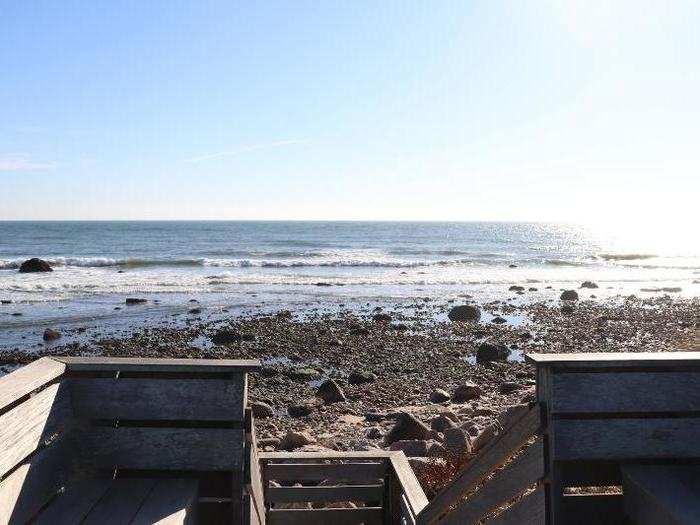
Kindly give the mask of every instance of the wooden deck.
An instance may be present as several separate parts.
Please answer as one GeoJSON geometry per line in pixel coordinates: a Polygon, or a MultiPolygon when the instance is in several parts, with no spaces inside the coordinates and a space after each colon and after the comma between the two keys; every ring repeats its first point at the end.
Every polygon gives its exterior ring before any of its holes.
{"type": "Polygon", "coordinates": [[[333,524],[449,525],[456,524],[512,525],[698,523],[700,444],[700,352],[673,353],[529,355],[527,360],[537,367],[537,402],[512,408],[490,443],[481,449],[446,488],[429,502],[402,452],[302,453],[259,453],[256,447],[254,419],[247,405],[247,374],[258,369],[255,361],[82,358],[43,358],[0,379],[0,523],[211,523],[256,525],[333,524]]]}

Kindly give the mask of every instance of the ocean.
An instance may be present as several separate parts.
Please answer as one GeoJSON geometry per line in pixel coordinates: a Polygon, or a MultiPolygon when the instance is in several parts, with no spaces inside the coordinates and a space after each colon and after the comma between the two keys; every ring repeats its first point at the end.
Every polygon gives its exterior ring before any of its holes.
{"type": "MultiPolygon", "coordinates": [[[[455,222],[307,222],[248,221],[126,222],[0,222],[0,299],[6,302],[0,308],[0,346],[17,345],[18,335],[30,328],[91,321],[122,323],[139,322],[143,313],[182,312],[193,298],[206,307],[232,309],[277,308],[321,302],[397,301],[419,297],[447,298],[468,294],[480,302],[501,298],[512,284],[542,289],[545,283],[558,288],[578,288],[583,281],[592,280],[598,284],[597,296],[664,293],[671,288],[676,296],[700,296],[700,251],[696,246],[633,235],[601,233],[583,226],[548,223],[455,222]],[[18,269],[23,259],[40,256],[54,266],[54,272],[43,274],[19,274],[18,269]],[[144,297],[150,302],[142,308],[114,310],[124,304],[125,297],[144,297]]],[[[530,293],[529,301],[545,297],[530,293]]]]}

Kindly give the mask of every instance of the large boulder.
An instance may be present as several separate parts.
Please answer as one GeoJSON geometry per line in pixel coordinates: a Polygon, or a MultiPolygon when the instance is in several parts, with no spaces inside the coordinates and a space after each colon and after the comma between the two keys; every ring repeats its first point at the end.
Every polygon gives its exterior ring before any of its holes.
{"type": "Polygon", "coordinates": [[[429,398],[430,402],[435,403],[443,403],[451,400],[450,394],[443,389],[437,388],[431,393],[429,398]]]}
{"type": "Polygon", "coordinates": [[[428,456],[428,441],[424,440],[399,440],[390,445],[389,449],[393,451],[403,451],[407,457],[424,457],[428,456]]]}
{"type": "Polygon", "coordinates": [[[312,414],[314,410],[314,406],[311,404],[305,403],[307,404],[294,405],[288,406],[287,410],[289,415],[294,418],[306,417],[312,414]]]}
{"type": "Polygon", "coordinates": [[[362,371],[352,371],[348,377],[348,383],[355,385],[369,383],[376,381],[377,377],[374,373],[362,371]]]}
{"type": "Polygon", "coordinates": [[[581,284],[581,288],[593,289],[597,289],[599,286],[594,282],[590,281],[586,281],[581,284]]]}
{"type": "Polygon", "coordinates": [[[574,290],[566,290],[561,294],[560,299],[564,301],[575,301],[579,299],[578,293],[574,290]]]}
{"type": "Polygon", "coordinates": [[[251,410],[254,417],[260,419],[269,418],[274,416],[274,411],[272,407],[268,404],[264,402],[259,401],[255,401],[250,403],[251,410]]]}
{"type": "Polygon", "coordinates": [[[43,340],[48,342],[49,341],[53,341],[59,339],[63,335],[59,331],[48,328],[44,331],[43,336],[43,340]]]}
{"type": "Polygon", "coordinates": [[[506,361],[510,353],[509,349],[506,345],[497,343],[483,342],[479,347],[477,351],[476,358],[477,363],[483,364],[495,361],[506,361]]]}
{"type": "Polygon", "coordinates": [[[52,272],[53,270],[47,261],[37,258],[32,258],[25,261],[20,265],[19,272],[22,273],[49,272],[52,272]]]}
{"type": "Polygon", "coordinates": [[[401,412],[398,416],[396,423],[387,435],[385,439],[387,446],[397,441],[408,440],[426,440],[430,433],[430,429],[418,419],[411,415],[405,412],[401,412]]]}
{"type": "Polygon", "coordinates": [[[288,371],[288,376],[293,380],[299,382],[306,382],[314,380],[319,378],[321,374],[318,370],[311,368],[301,368],[288,371]]]}
{"type": "Polygon", "coordinates": [[[300,448],[304,446],[316,443],[315,439],[311,437],[308,433],[304,432],[289,430],[285,436],[281,440],[279,446],[280,449],[290,451],[300,448]]]}
{"type": "Polygon", "coordinates": [[[431,422],[431,429],[438,432],[445,432],[447,429],[456,427],[457,425],[455,421],[442,413],[434,418],[431,422]]]}
{"type": "Polygon", "coordinates": [[[470,382],[465,382],[465,383],[457,387],[454,392],[452,396],[453,401],[460,403],[470,401],[476,399],[481,396],[482,392],[481,388],[474,383],[470,382]]]}
{"type": "Polygon", "coordinates": [[[329,379],[320,385],[317,391],[316,395],[322,399],[327,404],[346,401],[346,397],[342,389],[335,380],[329,379]]]}
{"type": "Polygon", "coordinates": [[[471,452],[471,441],[467,432],[461,428],[457,427],[455,428],[449,428],[444,431],[444,439],[443,444],[447,450],[449,452],[455,455],[460,456],[471,452]]]}
{"type": "Polygon", "coordinates": [[[477,306],[469,305],[461,305],[452,308],[448,314],[449,319],[454,322],[477,321],[481,318],[481,311],[477,306]]]}

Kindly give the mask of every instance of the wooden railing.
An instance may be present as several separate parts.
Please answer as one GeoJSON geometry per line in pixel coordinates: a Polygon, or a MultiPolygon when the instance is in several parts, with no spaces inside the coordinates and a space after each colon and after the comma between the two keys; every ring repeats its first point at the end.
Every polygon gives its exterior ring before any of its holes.
{"type": "Polygon", "coordinates": [[[443,525],[485,523],[489,525],[544,524],[546,520],[545,487],[546,457],[541,430],[540,407],[522,407],[521,413],[512,418],[491,443],[477,454],[448,486],[434,498],[418,516],[417,523],[422,525],[435,524],[443,525]]]}
{"type": "Polygon", "coordinates": [[[283,524],[287,525],[300,524],[312,525],[331,523],[335,525],[363,523],[367,525],[390,524],[415,524],[417,516],[427,504],[427,500],[403,452],[373,452],[331,453],[261,453],[260,458],[264,496],[267,509],[266,517],[268,525],[283,524]]]}

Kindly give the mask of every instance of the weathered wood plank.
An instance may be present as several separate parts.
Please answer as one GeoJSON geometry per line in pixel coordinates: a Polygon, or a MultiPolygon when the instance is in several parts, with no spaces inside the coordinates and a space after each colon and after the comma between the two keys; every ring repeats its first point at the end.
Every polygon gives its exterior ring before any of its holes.
{"type": "Polygon", "coordinates": [[[244,430],[239,429],[183,428],[156,428],[132,427],[110,428],[93,428],[84,438],[84,446],[91,451],[91,458],[103,467],[112,468],[158,470],[200,470],[225,471],[239,469],[243,463],[244,430]]]}
{"type": "Polygon", "coordinates": [[[454,481],[433,499],[418,516],[418,524],[429,524],[449,510],[451,506],[465,494],[474,488],[481,479],[504,463],[510,455],[526,442],[540,427],[540,414],[538,406],[532,408],[519,420],[497,437],[491,444],[486,447],[455,477],[454,481]]]}
{"type": "Polygon", "coordinates": [[[392,454],[390,461],[391,467],[400,487],[413,515],[416,516],[428,505],[428,500],[414,472],[405,456],[402,452],[392,454]]]}
{"type": "Polygon", "coordinates": [[[69,388],[62,382],[51,385],[0,416],[0,478],[42,444],[59,433],[67,430],[71,423],[72,413],[70,403],[69,388]]]}
{"type": "Polygon", "coordinates": [[[198,487],[198,481],[193,479],[162,479],[157,481],[133,519],[130,525],[150,525],[154,524],[165,525],[188,524],[196,523],[198,487]]]}
{"type": "Polygon", "coordinates": [[[65,364],[69,371],[102,371],[147,372],[182,372],[237,373],[254,372],[261,368],[260,360],[198,359],[132,358],[104,357],[59,357],[52,358],[65,364]]]}
{"type": "Polygon", "coordinates": [[[242,373],[237,380],[215,379],[162,379],[140,378],[76,378],[71,380],[73,392],[73,406],[77,417],[95,419],[160,420],[205,420],[242,421],[244,414],[244,377],[242,373]]]}
{"type": "Polygon", "coordinates": [[[363,507],[365,508],[344,509],[291,509],[279,510],[273,509],[268,512],[268,518],[267,523],[270,525],[327,525],[331,523],[334,525],[357,525],[361,523],[365,525],[382,525],[383,512],[381,507],[363,507]]]}
{"type": "Polygon", "coordinates": [[[329,486],[285,487],[270,487],[268,491],[267,503],[292,502],[342,502],[346,501],[379,502],[382,500],[384,488],[383,484],[375,484],[371,485],[329,486]]]}
{"type": "Polygon", "coordinates": [[[700,352],[655,352],[623,353],[591,352],[587,353],[533,354],[526,354],[526,360],[538,366],[547,366],[559,368],[617,368],[628,367],[633,368],[661,366],[666,368],[671,367],[695,367],[700,366],[700,352]]]}
{"type": "Polygon", "coordinates": [[[334,481],[338,480],[363,482],[383,479],[385,474],[385,467],[383,463],[356,463],[330,464],[267,464],[266,469],[266,475],[267,479],[283,481],[314,481],[329,480],[334,481]]]}
{"type": "Polygon", "coordinates": [[[33,391],[41,387],[62,375],[65,369],[65,365],[47,357],[35,361],[7,375],[0,377],[0,412],[3,412],[9,406],[33,391]]]}
{"type": "Polygon", "coordinates": [[[541,486],[492,519],[486,521],[484,525],[546,525],[546,516],[545,493],[544,488],[541,486]]]}
{"type": "Polygon", "coordinates": [[[700,524],[700,466],[694,465],[627,465],[622,467],[624,499],[624,508],[626,515],[638,525],[663,524],[700,524]]]}
{"type": "Polygon", "coordinates": [[[696,412],[700,410],[700,372],[630,372],[609,373],[556,373],[553,377],[552,409],[553,413],[589,413],[696,412]]]}
{"type": "Polygon", "coordinates": [[[404,525],[416,525],[416,516],[411,507],[405,494],[401,494],[399,502],[402,520],[404,525]]]}
{"type": "Polygon", "coordinates": [[[66,437],[59,440],[30,458],[0,482],[0,523],[23,524],[36,514],[57,491],[65,485],[71,474],[72,442],[66,437]]]}
{"type": "Polygon", "coordinates": [[[583,494],[581,495],[567,495],[562,498],[562,503],[561,508],[562,516],[561,520],[568,525],[590,525],[592,522],[591,517],[595,515],[595,525],[619,525],[625,523],[623,509],[623,496],[620,494],[583,494]]]}
{"type": "Polygon", "coordinates": [[[118,479],[112,481],[108,490],[91,510],[83,521],[83,525],[121,525],[130,523],[148,497],[156,482],[152,479],[118,479]]]}
{"type": "Polygon", "coordinates": [[[262,479],[260,461],[258,460],[257,443],[255,428],[254,417],[251,409],[246,406],[245,417],[246,445],[247,449],[246,453],[248,457],[246,483],[248,483],[247,489],[249,497],[251,520],[262,525],[265,525],[265,516],[266,512],[264,494],[264,487],[262,479]]]}
{"type": "Polygon", "coordinates": [[[497,472],[475,493],[468,498],[462,501],[456,509],[448,514],[440,523],[447,525],[456,525],[464,523],[474,523],[478,521],[486,514],[520,494],[535,482],[541,479],[545,474],[544,453],[542,439],[539,438],[511,463],[501,470],[497,472]]]}
{"type": "Polygon", "coordinates": [[[296,462],[326,460],[342,460],[365,459],[387,459],[396,452],[382,451],[358,451],[338,452],[331,451],[327,452],[305,452],[301,453],[287,452],[261,452],[257,455],[261,461],[265,461],[273,463],[289,462],[293,463],[296,462]]]}
{"type": "Polygon", "coordinates": [[[97,478],[95,479],[83,480],[70,482],[63,493],[58,496],[49,506],[42,511],[35,521],[35,525],[48,525],[76,523],[81,523],[100,499],[106,494],[110,487],[112,479],[106,478],[97,478]]]}
{"type": "Polygon", "coordinates": [[[552,422],[554,449],[554,460],[618,460],[641,459],[682,458],[700,458],[700,442],[697,438],[700,434],[700,418],[648,418],[646,419],[596,419],[574,420],[556,420],[552,422]]]}

